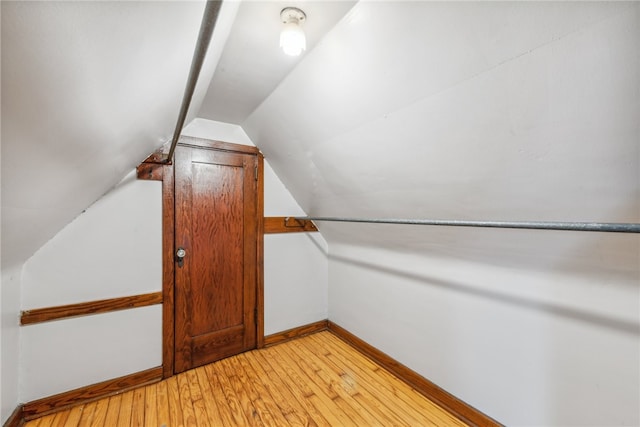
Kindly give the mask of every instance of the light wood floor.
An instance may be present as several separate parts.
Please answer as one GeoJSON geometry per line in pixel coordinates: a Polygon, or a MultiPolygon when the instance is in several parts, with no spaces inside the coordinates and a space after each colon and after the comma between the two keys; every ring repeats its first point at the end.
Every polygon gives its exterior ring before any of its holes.
{"type": "Polygon", "coordinates": [[[26,427],[73,426],[167,426],[322,426],[428,426],[464,426],[461,422],[329,332],[322,332],[261,350],[252,351],[186,372],[152,385],[86,404],[28,422],[26,427]]]}

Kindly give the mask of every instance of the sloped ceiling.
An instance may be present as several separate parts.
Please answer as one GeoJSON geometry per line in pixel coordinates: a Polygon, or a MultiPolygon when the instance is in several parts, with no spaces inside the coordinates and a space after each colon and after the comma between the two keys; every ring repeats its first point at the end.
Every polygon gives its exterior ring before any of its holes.
{"type": "Polygon", "coordinates": [[[281,10],[286,7],[299,7],[306,13],[307,19],[302,26],[306,35],[307,51],[311,51],[319,41],[345,14],[356,2],[351,0],[331,1],[309,1],[305,0],[287,1],[245,1],[241,3],[230,35],[198,116],[202,118],[236,124],[240,124],[277,86],[280,82],[297,64],[301,58],[285,55],[279,47],[279,36],[282,26],[280,15],[281,10]]]}
{"type": "MultiPolygon", "coordinates": [[[[124,175],[171,136],[176,122],[204,8],[204,2],[21,2],[2,1],[2,268],[22,262],[64,226],[118,182],[124,175]]],[[[238,6],[237,2],[224,2],[208,54],[190,112],[191,119],[198,110],[229,32],[238,6]]]]}
{"type": "MultiPolygon", "coordinates": [[[[586,2],[358,2],[241,125],[309,215],[332,216],[491,220],[535,220],[633,222],[640,221],[639,88],[640,12],[638,3],[586,2]]],[[[557,255],[570,254],[585,268],[606,263],[634,269],[639,255],[637,236],[617,236],[589,233],[550,233],[321,223],[320,228],[329,243],[363,244],[402,250],[416,250],[483,261],[542,265],[558,262],[557,255]]]]}
{"type": "MultiPolygon", "coordinates": [[[[309,2],[307,26],[311,48],[299,58],[274,64],[282,55],[263,31],[277,32],[277,12],[283,5],[307,6],[302,2],[225,2],[189,116],[240,123],[306,212],[310,215],[508,220],[640,221],[639,84],[640,4],[633,2],[358,2],[309,2]],[[221,54],[221,64],[202,102],[221,54]]],[[[172,134],[204,6],[203,2],[2,2],[2,266],[22,262],[172,134]]],[[[319,224],[329,243],[353,243],[429,252],[490,262],[502,257],[518,262],[556,263],[550,253],[580,253],[583,264],[594,265],[614,258],[624,268],[637,264],[638,244],[635,236],[541,233],[327,224],[319,224]]]]}

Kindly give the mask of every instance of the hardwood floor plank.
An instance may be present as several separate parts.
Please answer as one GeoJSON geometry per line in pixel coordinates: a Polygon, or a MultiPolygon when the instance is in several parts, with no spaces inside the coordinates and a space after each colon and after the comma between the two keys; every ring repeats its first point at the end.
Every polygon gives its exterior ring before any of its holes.
{"type": "Polygon", "coordinates": [[[70,411],[63,411],[65,412],[60,412],[56,414],[54,419],[51,424],[51,427],[65,427],[70,414],[70,411]]]}
{"type": "Polygon", "coordinates": [[[331,372],[337,377],[342,380],[336,385],[341,388],[353,398],[361,405],[366,408],[384,425],[405,426],[409,426],[409,423],[392,411],[373,395],[365,386],[363,379],[355,374],[352,369],[338,365],[327,358],[322,356],[322,347],[316,346],[309,341],[293,341],[292,343],[299,355],[304,356],[307,360],[313,358],[325,369],[331,372]]]}
{"type": "Polygon", "coordinates": [[[196,426],[197,424],[195,412],[192,401],[191,397],[190,386],[186,375],[180,374],[175,376],[179,387],[179,401],[182,412],[183,421],[186,426],[196,426]]]}
{"type": "Polygon", "coordinates": [[[243,386],[238,374],[238,370],[233,368],[235,367],[230,364],[230,360],[234,360],[234,358],[220,360],[218,365],[226,376],[239,402],[245,417],[251,426],[261,427],[265,426],[253,402],[250,398],[243,386]]]}
{"type": "Polygon", "coordinates": [[[64,425],[66,427],[77,427],[83,411],[85,405],[79,405],[63,412],[68,412],[68,416],[64,425]]]}
{"type": "Polygon", "coordinates": [[[330,379],[325,383],[321,377],[324,373],[319,369],[311,365],[307,359],[296,357],[291,351],[292,344],[288,343],[281,347],[283,358],[293,365],[297,365],[299,371],[306,379],[311,390],[330,408],[332,404],[340,409],[339,415],[345,414],[351,421],[351,425],[362,426],[381,426],[381,423],[370,416],[367,411],[357,405],[351,404],[352,399],[346,398],[339,391],[340,387],[334,387],[330,379]]]}
{"type": "Polygon", "coordinates": [[[84,406],[78,425],[78,427],[89,427],[91,423],[97,402],[90,402],[84,406]]]}
{"type": "Polygon", "coordinates": [[[120,411],[121,405],[122,395],[120,394],[108,398],[108,408],[105,417],[105,421],[104,423],[105,427],[109,427],[116,426],[118,422],[118,416],[120,411]]]}
{"type": "Polygon", "coordinates": [[[249,422],[244,414],[242,407],[236,396],[231,384],[218,364],[214,363],[206,366],[206,370],[209,378],[219,386],[222,393],[222,400],[223,404],[220,405],[221,411],[223,407],[227,409],[234,423],[233,425],[249,425],[249,422]]]}
{"type": "Polygon", "coordinates": [[[189,384],[190,388],[191,399],[193,404],[194,411],[196,422],[199,426],[208,426],[209,424],[208,416],[202,394],[197,375],[195,369],[184,372],[184,373],[180,375],[185,375],[189,384]]]}
{"type": "MultiPolygon", "coordinates": [[[[283,349],[277,347],[272,347],[263,353],[268,362],[276,371],[281,377],[289,379],[299,392],[299,396],[310,402],[314,406],[316,411],[320,413],[326,418],[330,425],[340,425],[345,426],[354,425],[350,417],[339,409],[335,403],[321,393],[320,395],[316,395],[314,391],[309,385],[309,383],[300,376],[296,367],[291,365],[284,357],[283,349]],[[272,353],[277,352],[277,357],[272,353]]],[[[285,342],[282,346],[287,346],[285,342]]]]}
{"type": "Polygon", "coordinates": [[[220,425],[229,426],[235,425],[235,421],[232,414],[223,391],[222,386],[217,380],[217,374],[214,372],[209,373],[210,369],[209,366],[203,366],[198,369],[202,369],[202,372],[200,384],[207,384],[212,394],[211,398],[215,403],[215,410],[212,405],[210,414],[216,415],[220,417],[220,425]]]}
{"type": "Polygon", "coordinates": [[[145,405],[144,422],[145,426],[158,426],[157,411],[157,394],[156,383],[145,387],[145,405]]]}
{"type": "Polygon", "coordinates": [[[140,427],[144,426],[145,406],[145,398],[146,390],[143,386],[134,390],[133,391],[132,411],[131,416],[131,427],[140,427]]]}
{"type": "Polygon", "coordinates": [[[166,381],[168,393],[170,423],[167,427],[169,426],[179,426],[183,425],[182,406],[181,408],[180,399],[179,386],[177,381],[177,377],[174,376],[167,379],[166,381]]]}
{"type": "Polygon", "coordinates": [[[249,402],[252,408],[252,416],[261,422],[259,424],[269,427],[278,427],[274,417],[267,409],[262,397],[255,388],[256,378],[249,377],[249,373],[245,370],[239,356],[235,356],[226,360],[224,366],[227,373],[233,372],[239,381],[241,388],[236,391],[247,396],[249,402]]]}
{"type": "MultiPolygon", "coordinates": [[[[255,394],[260,401],[257,405],[263,413],[268,414],[267,419],[262,417],[266,424],[270,426],[289,426],[291,425],[274,399],[271,393],[265,386],[263,381],[265,377],[258,374],[248,360],[245,354],[237,355],[237,360],[246,375],[246,380],[249,384],[249,387],[253,388],[255,394]]],[[[243,379],[243,384],[246,382],[243,379]]]]}
{"type": "Polygon", "coordinates": [[[156,402],[157,406],[156,410],[157,416],[157,422],[159,426],[170,426],[171,422],[169,414],[169,402],[167,382],[166,381],[162,381],[156,384],[156,395],[157,393],[156,402]]]}
{"type": "Polygon", "coordinates": [[[208,424],[213,427],[220,425],[231,425],[231,419],[225,420],[220,412],[219,408],[213,393],[210,382],[204,367],[200,367],[195,369],[207,414],[208,424]]]}
{"type": "Polygon", "coordinates": [[[307,414],[311,422],[324,426],[331,426],[331,421],[332,417],[321,414],[312,401],[305,396],[286,375],[277,364],[275,368],[264,355],[268,350],[255,353],[256,362],[263,366],[268,373],[269,377],[282,383],[282,388],[279,390],[293,397],[291,402],[297,402],[302,411],[301,414],[307,414]]]}
{"type": "Polygon", "coordinates": [[[263,386],[269,393],[274,400],[274,402],[292,427],[297,427],[304,426],[313,427],[320,426],[324,427],[329,425],[325,418],[320,415],[311,404],[305,405],[300,402],[292,392],[288,384],[284,382],[266,362],[261,363],[261,357],[258,351],[253,351],[251,357],[247,357],[247,361],[257,374],[262,381],[263,386]]]}
{"type": "Polygon", "coordinates": [[[134,390],[123,393],[121,396],[121,405],[120,410],[118,415],[117,426],[120,427],[129,427],[131,424],[133,398],[134,390]]]}
{"type": "Polygon", "coordinates": [[[409,386],[356,350],[349,346],[331,333],[327,333],[324,337],[312,337],[316,342],[320,342],[328,349],[334,350],[328,357],[337,357],[341,364],[349,364],[351,360],[357,360],[359,363],[352,363],[353,369],[358,369],[370,380],[380,386],[397,399],[397,405],[405,411],[406,415],[415,418],[423,425],[433,425],[464,426],[465,424],[445,411],[440,407],[415,391],[409,386]]]}
{"type": "Polygon", "coordinates": [[[35,420],[31,422],[33,427],[50,427],[52,422],[55,417],[55,415],[47,415],[35,420]]]}
{"type": "Polygon", "coordinates": [[[60,411],[28,422],[25,427],[76,427],[85,426],[108,427],[116,426],[185,427],[251,426],[266,427],[433,426],[459,427],[465,424],[356,349],[327,330],[266,348],[241,354],[176,375],[158,383],[60,411]]]}
{"type": "Polygon", "coordinates": [[[321,341],[325,344],[327,358],[335,360],[339,365],[344,365],[353,364],[351,366],[365,378],[373,383],[381,396],[385,396],[394,400],[395,405],[404,412],[404,417],[422,425],[433,425],[433,421],[423,413],[412,399],[409,393],[410,387],[394,378],[395,381],[389,381],[385,376],[386,371],[359,353],[351,353],[346,349],[342,347],[342,342],[332,342],[329,339],[321,341]],[[357,359],[358,363],[350,362],[357,359]]]}
{"type": "Polygon", "coordinates": [[[91,427],[104,427],[106,415],[108,408],[109,399],[101,399],[96,402],[96,406],[93,417],[90,424],[91,427]]]}

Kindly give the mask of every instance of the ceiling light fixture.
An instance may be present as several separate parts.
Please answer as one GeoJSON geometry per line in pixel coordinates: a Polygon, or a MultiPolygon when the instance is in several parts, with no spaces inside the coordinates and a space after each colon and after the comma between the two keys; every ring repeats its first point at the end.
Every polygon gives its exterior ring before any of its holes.
{"type": "Polygon", "coordinates": [[[306,19],[306,15],[301,9],[293,7],[286,7],[280,13],[281,19],[284,24],[284,27],[280,35],[280,46],[287,55],[298,56],[302,51],[306,50],[306,40],[304,32],[300,25],[306,19]]]}

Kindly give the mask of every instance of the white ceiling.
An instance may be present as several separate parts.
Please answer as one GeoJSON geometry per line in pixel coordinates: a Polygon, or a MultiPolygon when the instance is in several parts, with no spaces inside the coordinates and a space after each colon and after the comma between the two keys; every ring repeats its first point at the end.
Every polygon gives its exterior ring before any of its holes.
{"type": "MultiPolygon", "coordinates": [[[[509,220],[640,221],[639,88],[640,2],[424,2],[406,1],[322,2],[226,2],[223,7],[189,115],[240,124],[306,212],[319,215],[509,220]],[[292,4],[306,10],[309,48],[300,58],[288,58],[278,49],[279,10],[292,4]]],[[[2,2],[2,268],[22,262],[171,136],[176,120],[204,6],[202,2],[2,2]]],[[[526,235],[530,245],[514,245],[513,234],[491,234],[491,241],[475,233],[320,224],[329,244],[344,242],[497,259],[501,256],[526,260],[545,258],[551,251],[583,250],[585,265],[605,264],[598,248],[616,248],[606,252],[625,266],[637,265],[638,242],[627,236],[624,244],[614,244],[613,236],[583,233],[559,242],[526,235]]]]}
{"type": "MultiPolygon", "coordinates": [[[[112,187],[129,171],[171,137],[177,118],[204,8],[204,1],[46,2],[2,1],[2,198],[2,268],[23,262],[56,233],[112,187]]],[[[245,1],[228,0],[223,2],[207,57],[190,108],[186,123],[197,116],[234,123],[241,123],[280,82],[301,59],[286,56],[279,50],[280,10],[287,6],[301,7],[309,16],[304,26],[308,39],[308,54],[322,37],[353,5],[354,1],[245,1]]]]}
{"type": "MultiPolygon", "coordinates": [[[[368,1],[359,3],[309,52],[241,126],[265,155],[279,177],[309,215],[324,216],[458,219],[479,220],[640,222],[640,88],[640,2],[458,2],[368,1]]],[[[318,226],[329,244],[354,244],[408,251],[426,251],[434,254],[529,267],[551,263],[555,269],[575,269],[582,274],[613,267],[637,273],[638,236],[606,233],[548,233],[322,223],[318,226]]]]}
{"type": "MultiPolygon", "coordinates": [[[[176,122],[204,8],[204,2],[52,2],[1,1],[2,27],[2,269],[23,262],[56,233],[112,187],[127,173],[171,136],[176,122]]],[[[208,57],[201,75],[203,82],[196,90],[190,117],[194,117],[202,100],[236,13],[238,3],[225,1],[221,10],[208,57]]]]}
{"type": "Polygon", "coordinates": [[[232,29],[223,53],[197,117],[240,125],[256,107],[265,99],[304,56],[296,57],[285,55],[279,47],[279,34],[282,28],[280,12],[283,8],[291,6],[301,8],[308,17],[302,25],[307,39],[307,52],[311,51],[321,39],[352,7],[356,2],[351,0],[331,1],[277,1],[245,1],[241,3],[232,29]]]}

